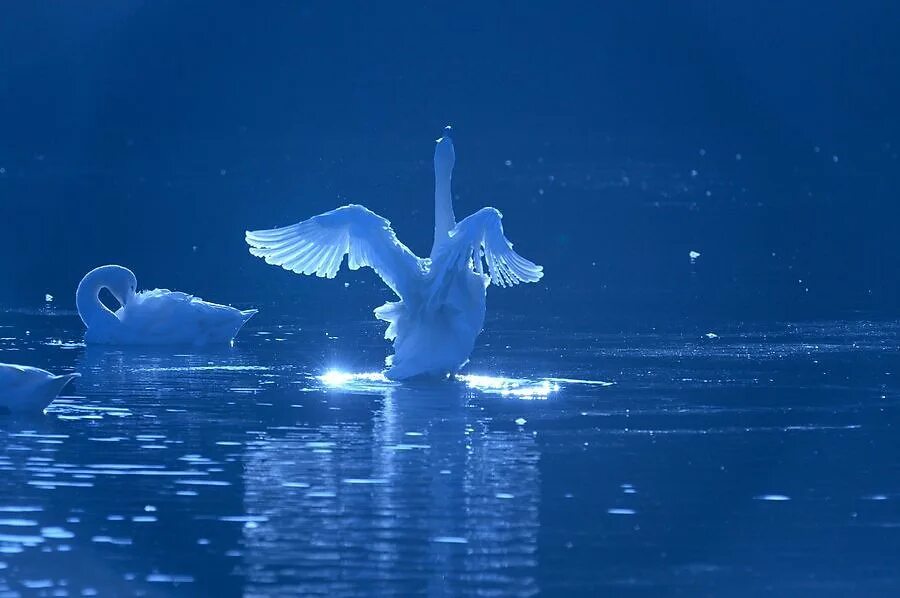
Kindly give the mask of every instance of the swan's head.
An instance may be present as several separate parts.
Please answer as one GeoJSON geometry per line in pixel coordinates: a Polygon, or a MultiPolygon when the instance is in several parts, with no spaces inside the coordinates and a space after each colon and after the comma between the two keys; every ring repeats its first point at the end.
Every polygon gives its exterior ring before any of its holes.
{"type": "Polygon", "coordinates": [[[438,180],[451,178],[453,168],[455,163],[455,153],[451,136],[451,127],[448,125],[444,130],[443,136],[437,140],[434,155],[434,163],[435,175],[438,180]]]}
{"type": "Polygon", "coordinates": [[[120,302],[123,307],[136,295],[137,283],[135,274],[128,269],[123,267],[124,273],[122,274],[121,285],[119,289],[121,295],[115,295],[117,300],[120,302]]]}
{"type": "Polygon", "coordinates": [[[107,265],[96,268],[87,274],[84,280],[91,280],[95,282],[98,287],[107,289],[124,308],[136,293],[137,283],[135,274],[130,269],[117,265],[107,265]]]}

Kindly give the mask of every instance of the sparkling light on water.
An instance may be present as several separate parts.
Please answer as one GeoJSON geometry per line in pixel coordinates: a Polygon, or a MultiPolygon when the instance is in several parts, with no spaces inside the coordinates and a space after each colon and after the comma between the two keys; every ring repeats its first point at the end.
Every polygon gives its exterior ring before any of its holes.
{"type": "MultiPolygon", "coordinates": [[[[467,388],[483,393],[528,400],[543,400],[562,389],[556,378],[547,378],[535,380],[472,374],[474,375],[456,375],[455,379],[465,384],[467,388]]],[[[381,372],[367,372],[355,373],[332,369],[315,378],[326,387],[331,389],[354,390],[375,390],[394,387],[398,384],[389,380],[381,372]]]]}
{"type": "Polygon", "coordinates": [[[382,373],[378,372],[350,373],[337,370],[329,370],[316,378],[327,387],[342,387],[354,382],[370,382],[390,384],[391,383],[382,373]]]}
{"type": "Polygon", "coordinates": [[[523,399],[536,399],[540,400],[547,399],[550,395],[559,391],[561,387],[558,383],[545,379],[537,381],[486,375],[461,375],[456,377],[465,383],[469,388],[490,394],[498,394],[523,399]]]}

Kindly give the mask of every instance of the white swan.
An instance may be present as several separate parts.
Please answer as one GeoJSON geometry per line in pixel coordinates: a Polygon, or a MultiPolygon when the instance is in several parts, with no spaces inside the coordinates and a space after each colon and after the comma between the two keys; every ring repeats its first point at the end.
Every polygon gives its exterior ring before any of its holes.
{"type": "Polygon", "coordinates": [[[71,380],[81,375],[77,373],[67,374],[58,376],[42,369],[26,366],[0,363],[0,410],[4,409],[15,413],[22,412],[40,412],[52,402],[62,390],[71,380]]]}
{"type": "Polygon", "coordinates": [[[79,315],[86,326],[85,342],[93,344],[148,345],[200,345],[230,342],[242,327],[258,310],[241,311],[232,307],[207,302],[188,294],[161,289],[137,292],[136,276],[128,269],[117,265],[107,265],[96,268],[85,275],[76,290],[76,303],[79,315]],[[114,313],[101,302],[99,294],[103,288],[107,288],[122,306],[114,313]]]}
{"type": "Polygon", "coordinates": [[[385,376],[397,380],[423,375],[454,375],[466,362],[483,327],[487,286],[492,283],[502,286],[538,281],[543,275],[542,268],[518,255],[504,235],[499,210],[487,207],[456,224],[451,197],[451,178],[456,156],[448,126],[444,136],[437,141],[434,156],[435,184],[435,218],[434,241],[430,259],[419,258],[399,241],[388,220],[359,205],[344,206],[288,227],[246,232],[246,239],[252,254],[296,273],[334,278],[347,254],[349,269],[370,266],[400,298],[400,302],[389,302],[375,310],[376,317],[390,323],[384,337],[394,341],[395,354],[387,358],[385,376]],[[487,266],[490,276],[484,274],[483,260],[487,266]]]}

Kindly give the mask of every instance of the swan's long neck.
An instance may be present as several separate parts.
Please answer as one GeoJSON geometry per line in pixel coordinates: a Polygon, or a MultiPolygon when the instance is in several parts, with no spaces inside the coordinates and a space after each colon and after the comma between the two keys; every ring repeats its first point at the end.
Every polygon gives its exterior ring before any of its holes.
{"type": "Polygon", "coordinates": [[[434,155],[435,189],[435,217],[434,240],[431,255],[432,259],[441,246],[449,240],[449,235],[456,225],[452,202],[451,187],[452,172],[455,161],[455,154],[448,127],[445,131],[445,135],[437,142],[434,155]]]}
{"type": "Polygon", "coordinates": [[[79,315],[87,328],[118,322],[118,317],[102,303],[99,297],[100,291],[104,288],[110,289],[115,287],[115,271],[108,266],[104,266],[93,270],[86,275],[79,284],[76,291],[76,304],[79,315]]]}

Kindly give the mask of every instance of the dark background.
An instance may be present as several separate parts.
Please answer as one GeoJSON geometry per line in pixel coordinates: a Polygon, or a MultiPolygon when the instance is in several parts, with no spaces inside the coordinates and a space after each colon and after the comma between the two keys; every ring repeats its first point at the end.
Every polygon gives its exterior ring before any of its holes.
{"type": "Polygon", "coordinates": [[[60,308],[73,306],[75,286],[87,269],[113,261],[133,268],[142,287],[168,286],[227,303],[334,305],[337,294],[363,313],[381,302],[374,274],[342,272],[336,282],[305,279],[266,265],[246,253],[243,230],[288,224],[353,200],[391,219],[402,240],[419,254],[427,254],[432,230],[431,145],[448,121],[455,129],[457,216],[491,204],[504,211],[506,231],[521,253],[546,267],[544,285],[490,294],[495,309],[542,310],[562,318],[578,309],[634,317],[823,318],[859,313],[895,316],[900,305],[895,205],[900,187],[900,5],[890,1],[750,2],[689,1],[533,2],[251,3],[117,0],[108,2],[6,3],[0,29],[0,303],[10,306],[41,305],[45,291],[55,294],[60,308]],[[702,254],[693,266],[687,255],[692,249],[702,254]]]}

